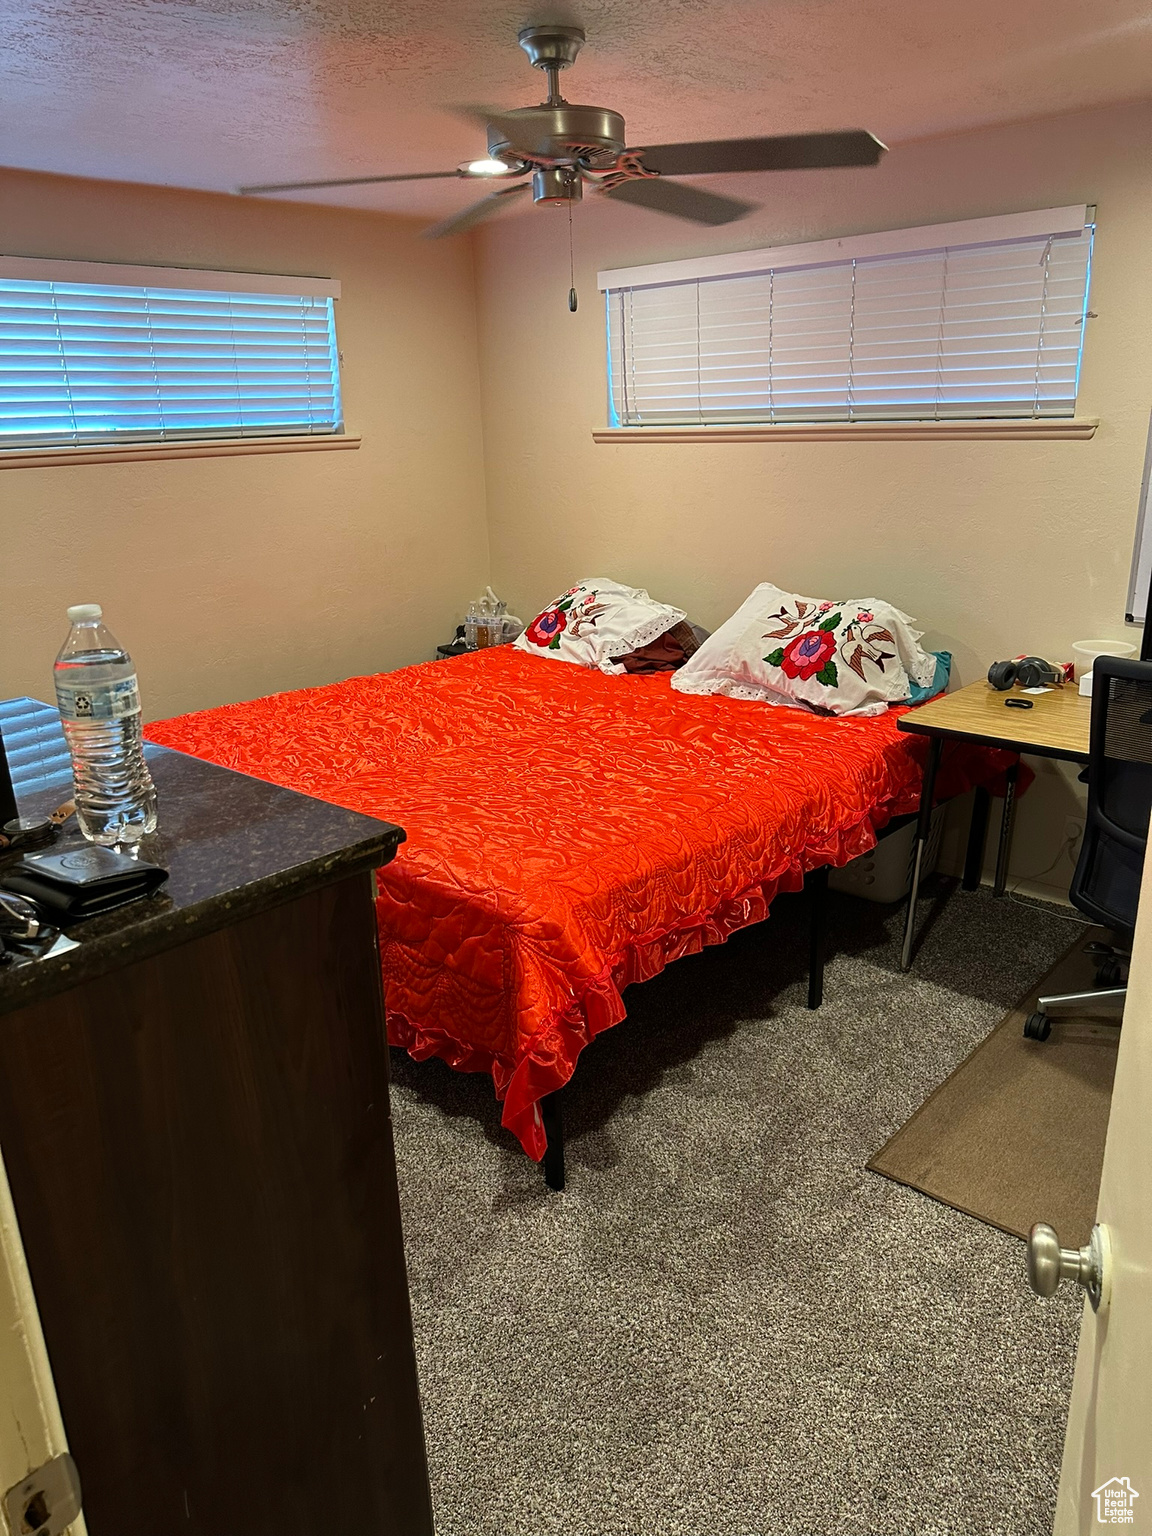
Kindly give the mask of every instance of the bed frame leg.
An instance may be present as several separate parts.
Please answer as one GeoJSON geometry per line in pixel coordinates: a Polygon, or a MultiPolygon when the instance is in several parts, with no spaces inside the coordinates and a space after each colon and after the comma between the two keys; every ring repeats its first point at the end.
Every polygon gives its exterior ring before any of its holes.
{"type": "Polygon", "coordinates": [[[810,893],[810,935],[809,980],[807,1006],[811,1011],[821,1007],[823,999],[823,982],[827,901],[829,865],[809,872],[807,883],[810,893]]]}
{"type": "Polygon", "coordinates": [[[565,1189],[565,1159],[561,1096],[559,1090],[541,1099],[540,1104],[542,1121],[547,1140],[546,1150],[542,1161],[545,1184],[551,1190],[561,1192],[565,1189]]]}

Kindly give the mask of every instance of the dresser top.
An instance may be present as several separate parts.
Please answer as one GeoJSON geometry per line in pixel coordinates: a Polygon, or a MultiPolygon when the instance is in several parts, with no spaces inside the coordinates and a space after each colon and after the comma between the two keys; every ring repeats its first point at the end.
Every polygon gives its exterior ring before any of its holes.
{"type": "MultiPolygon", "coordinates": [[[[406,834],[398,826],[148,743],[144,748],[159,799],[159,830],[141,842],[140,856],[169,870],[169,879],[155,894],[67,928],[78,947],[38,961],[0,965],[0,1014],[248,917],[352,873],[380,867],[390,861],[406,834]]],[[[73,793],[67,755],[56,710],[32,700],[0,701],[0,725],[9,754],[20,814],[46,816],[73,793]]],[[[72,819],[52,850],[83,843],[72,819]]],[[[0,854],[0,872],[15,856],[0,854]]]]}

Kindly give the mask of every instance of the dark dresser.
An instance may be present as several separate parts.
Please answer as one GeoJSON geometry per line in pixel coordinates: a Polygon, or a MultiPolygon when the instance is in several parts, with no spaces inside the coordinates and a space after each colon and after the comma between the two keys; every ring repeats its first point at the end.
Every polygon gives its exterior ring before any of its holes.
{"type": "MultiPolygon", "coordinates": [[[[0,1139],[71,1451],[80,1469],[89,1536],[319,1536],[323,1532],[430,1536],[433,1530],[395,1172],[372,880],[405,836],[399,828],[162,748],[147,748],[159,796],[160,829],[141,851],[171,871],[160,893],[69,929],[77,949],[24,966],[0,968],[0,1139]]],[[[0,707],[22,812],[48,812],[71,793],[56,712],[24,702],[0,707]]]]}

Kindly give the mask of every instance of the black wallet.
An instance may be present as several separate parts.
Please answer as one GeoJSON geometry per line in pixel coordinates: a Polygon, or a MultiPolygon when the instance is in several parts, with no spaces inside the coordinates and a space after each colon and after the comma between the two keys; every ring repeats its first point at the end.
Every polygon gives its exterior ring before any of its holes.
{"type": "Polygon", "coordinates": [[[152,893],[169,877],[167,869],[100,845],[89,844],[61,851],[28,854],[0,876],[0,886],[32,899],[51,919],[60,922],[91,916],[152,893]]]}

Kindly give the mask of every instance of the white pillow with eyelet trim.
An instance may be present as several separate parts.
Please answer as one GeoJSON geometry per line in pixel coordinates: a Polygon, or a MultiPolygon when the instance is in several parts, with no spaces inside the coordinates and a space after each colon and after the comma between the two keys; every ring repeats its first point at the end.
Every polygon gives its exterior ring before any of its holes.
{"type": "Polygon", "coordinates": [[[921,632],[913,628],[910,617],[882,600],[868,599],[834,601],[803,597],[766,583],[757,587],[737,612],[709,638],[671,680],[672,689],[690,694],[719,694],[774,703],[801,704],[834,715],[883,713],[889,705],[909,699],[913,684],[924,688],[933,682],[938,660],[920,646],[921,632]]]}
{"type": "Polygon", "coordinates": [[[685,611],[653,600],[645,590],[627,586],[606,578],[591,578],[574,585],[535,617],[514,643],[515,648],[537,656],[566,661],[614,675],[626,671],[617,659],[656,639],[686,617],[685,611]]]}

